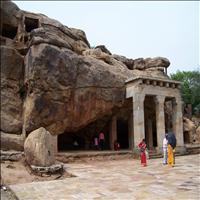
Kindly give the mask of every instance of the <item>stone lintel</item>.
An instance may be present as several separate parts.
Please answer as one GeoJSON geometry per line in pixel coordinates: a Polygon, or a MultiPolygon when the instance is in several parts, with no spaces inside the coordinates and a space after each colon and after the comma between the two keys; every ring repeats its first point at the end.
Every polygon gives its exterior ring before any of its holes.
{"type": "Polygon", "coordinates": [[[143,79],[148,80],[153,80],[165,82],[171,83],[175,83],[179,85],[182,83],[179,81],[177,81],[169,79],[164,79],[155,77],[147,76],[137,76],[135,77],[130,78],[125,81],[126,84],[131,82],[135,82],[135,81],[140,79],[145,80],[143,79]]]}
{"type": "Polygon", "coordinates": [[[177,88],[180,89],[181,87],[181,83],[180,81],[176,81],[168,79],[163,79],[157,78],[146,76],[138,76],[133,78],[132,78],[125,81],[126,86],[136,85],[147,84],[145,85],[159,86],[164,87],[162,86],[169,88],[173,88],[173,89],[177,88]]]}

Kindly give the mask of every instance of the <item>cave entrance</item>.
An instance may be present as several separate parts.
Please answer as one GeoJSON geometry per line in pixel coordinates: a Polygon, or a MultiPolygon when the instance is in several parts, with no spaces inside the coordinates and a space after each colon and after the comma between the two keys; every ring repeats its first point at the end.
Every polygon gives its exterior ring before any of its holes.
{"type": "Polygon", "coordinates": [[[14,39],[17,33],[17,27],[12,26],[7,24],[3,24],[2,29],[2,36],[5,37],[12,39],[14,39]]]}
{"type": "Polygon", "coordinates": [[[127,120],[119,119],[117,121],[117,141],[119,142],[121,150],[122,149],[128,149],[129,147],[128,132],[128,122],[127,120]]]}
{"type": "Polygon", "coordinates": [[[81,151],[86,150],[99,150],[95,147],[94,143],[94,139],[95,137],[99,137],[99,133],[102,132],[104,133],[105,139],[104,150],[108,150],[110,149],[109,130],[110,127],[109,120],[111,118],[107,117],[103,117],[103,118],[91,123],[87,126],[83,128],[76,132],[66,132],[58,136],[58,143],[57,141],[58,147],[58,151],[64,151],[77,150],[81,151]]]}
{"type": "Polygon", "coordinates": [[[26,32],[30,32],[34,29],[38,28],[39,26],[39,20],[37,19],[26,17],[25,18],[25,28],[26,32]]]}
{"type": "Polygon", "coordinates": [[[84,150],[85,146],[85,140],[82,136],[72,133],[63,133],[58,136],[58,151],[75,150],[84,150]]]}

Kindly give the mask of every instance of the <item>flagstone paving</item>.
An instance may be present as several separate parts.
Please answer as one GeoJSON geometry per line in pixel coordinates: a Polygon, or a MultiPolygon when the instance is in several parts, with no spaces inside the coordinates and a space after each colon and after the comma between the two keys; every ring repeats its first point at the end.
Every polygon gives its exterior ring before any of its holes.
{"type": "Polygon", "coordinates": [[[141,167],[139,160],[118,160],[102,162],[78,163],[68,164],[65,165],[66,170],[77,176],[72,178],[67,178],[63,180],[59,180],[42,182],[36,182],[23,184],[11,185],[11,188],[16,194],[20,200],[93,200],[138,200],[200,200],[200,154],[198,155],[182,156],[176,157],[176,164],[174,168],[162,165],[162,159],[156,159],[148,160],[148,167],[141,167]]]}

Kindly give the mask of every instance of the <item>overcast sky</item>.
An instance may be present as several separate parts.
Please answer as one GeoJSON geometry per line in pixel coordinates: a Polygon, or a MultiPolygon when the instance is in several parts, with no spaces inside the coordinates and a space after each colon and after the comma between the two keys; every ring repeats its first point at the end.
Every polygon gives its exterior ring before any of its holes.
{"type": "Polygon", "coordinates": [[[86,34],[91,46],[103,44],[114,54],[124,55],[129,58],[151,57],[155,57],[159,56],[166,57],[170,60],[171,64],[167,71],[172,74],[178,70],[184,71],[200,69],[200,58],[199,53],[200,41],[199,37],[200,31],[200,13],[199,15],[200,5],[198,1],[185,1],[181,2],[169,1],[156,1],[152,2],[144,1],[139,2],[135,1],[61,1],[14,1],[20,9],[36,13],[41,13],[47,15],[48,17],[56,19],[68,27],[72,27],[82,29],[86,34]]]}

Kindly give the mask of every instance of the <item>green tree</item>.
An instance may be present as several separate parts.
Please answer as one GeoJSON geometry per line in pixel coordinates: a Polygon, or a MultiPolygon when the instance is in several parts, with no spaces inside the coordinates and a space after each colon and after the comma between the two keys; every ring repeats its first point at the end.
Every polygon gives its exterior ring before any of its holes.
{"type": "Polygon", "coordinates": [[[192,104],[193,112],[193,113],[198,112],[200,112],[200,72],[199,70],[195,70],[193,71],[178,71],[174,74],[170,74],[171,79],[175,80],[180,81],[182,82],[181,91],[182,96],[183,100],[186,104],[192,104]]]}

